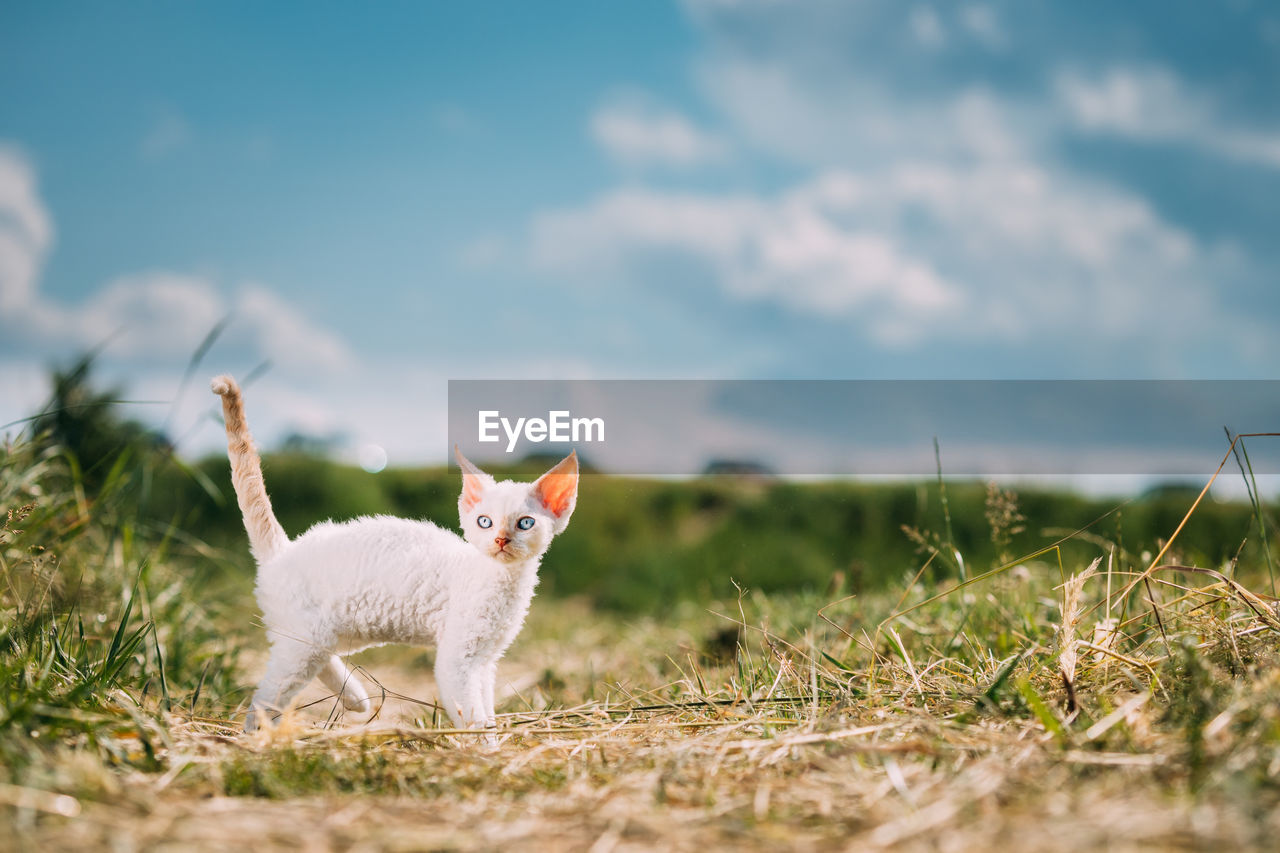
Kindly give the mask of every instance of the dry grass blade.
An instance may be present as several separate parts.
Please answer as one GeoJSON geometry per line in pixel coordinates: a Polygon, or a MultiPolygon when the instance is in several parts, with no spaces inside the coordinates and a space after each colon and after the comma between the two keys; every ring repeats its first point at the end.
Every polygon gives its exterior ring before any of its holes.
{"type": "Polygon", "coordinates": [[[1215,570],[1201,567],[1171,564],[1165,564],[1151,567],[1148,572],[1153,574],[1159,571],[1176,571],[1191,574],[1201,574],[1216,578],[1229,594],[1245,605],[1265,627],[1280,633],[1280,618],[1277,614],[1277,602],[1271,602],[1245,588],[1238,582],[1215,570]]]}
{"type": "Polygon", "coordinates": [[[1085,734],[1087,740],[1096,740],[1120,722],[1129,718],[1152,698],[1153,693],[1147,692],[1133,696],[1114,711],[1104,717],[1088,729],[1085,734]]]}
{"type": "Polygon", "coordinates": [[[1067,708],[1069,712],[1077,710],[1077,703],[1075,689],[1075,674],[1078,657],[1076,631],[1082,612],[1081,600],[1085,583],[1096,574],[1101,558],[1097,558],[1082,572],[1074,576],[1063,584],[1062,620],[1058,636],[1058,651],[1059,667],[1067,694],[1067,708]]]}
{"type": "Polygon", "coordinates": [[[81,813],[81,804],[75,797],[29,787],[0,783],[0,804],[65,817],[75,817],[81,813]]]}
{"type": "Polygon", "coordinates": [[[1237,434],[1231,441],[1228,449],[1213,474],[1206,483],[1175,529],[1149,563],[1148,568],[1128,583],[1117,598],[1117,602],[1125,601],[1138,584],[1143,582],[1159,567],[1161,562],[1206,496],[1229,460],[1233,457],[1237,444],[1245,438],[1280,437],[1280,433],[1270,432],[1237,434]]]}
{"type": "MultiPolygon", "coordinates": [[[[897,727],[900,723],[888,723],[878,725],[864,726],[829,732],[813,732],[801,734],[789,735],[766,744],[784,749],[796,746],[830,742],[873,734],[897,727]]],[[[765,744],[761,739],[752,739],[728,742],[721,747],[727,751],[753,749],[765,744]]]]}
{"type": "Polygon", "coordinates": [[[995,793],[1003,783],[1005,776],[997,767],[989,762],[969,768],[960,774],[953,785],[947,787],[948,793],[917,811],[881,825],[865,836],[855,848],[865,846],[876,848],[892,847],[923,833],[936,830],[955,819],[967,805],[995,793]]]}
{"type": "Polygon", "coordinates": [[[899,653],[903,659],[915,689],[923,703],[925,700],[925,693],[921,682],[906,646],[896,630],[892,626],[885,628],[888,634],[894,642],[899,653]]]}

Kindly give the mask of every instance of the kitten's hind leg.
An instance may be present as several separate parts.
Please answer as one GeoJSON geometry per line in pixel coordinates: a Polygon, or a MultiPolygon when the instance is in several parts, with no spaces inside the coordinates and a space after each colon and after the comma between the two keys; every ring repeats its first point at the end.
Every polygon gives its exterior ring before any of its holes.
{"type": "Polygon", "coordinates": [[[245,732],[256,731],[259,713],[269,713],[275,718],[288,704],[319,672],[330,656],[329,651],[312,644],[288,638],[280,638],[273,643],[266,670],[253,697],[252,706],[245,723],[245,732]]]}
{"type": "Polygon", "coordinates": [[[372,706],[368,693],[358,678],[348,669],[339,656],[331,654],[318,675],[322,683],[336,694],[340,695],[343,706],[348,710],[364,713],[368,713],[372,706]]]}

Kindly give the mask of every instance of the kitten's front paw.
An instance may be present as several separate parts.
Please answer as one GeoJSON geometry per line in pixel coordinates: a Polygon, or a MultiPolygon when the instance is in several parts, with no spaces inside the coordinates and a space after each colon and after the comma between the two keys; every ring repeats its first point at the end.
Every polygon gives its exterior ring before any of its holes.
{"type": "Polygon", "coordinates": [[[256,732],[258,728],[257,714],[256,710],[250,710],[245,718],[244,727],[244,733],[249,734],[256,732]]]}

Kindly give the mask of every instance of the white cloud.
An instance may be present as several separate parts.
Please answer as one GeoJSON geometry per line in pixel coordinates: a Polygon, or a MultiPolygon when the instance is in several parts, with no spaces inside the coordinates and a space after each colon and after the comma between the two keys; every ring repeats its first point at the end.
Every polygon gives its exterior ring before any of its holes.
{"type": "Polygon", "coordinates": [[[1119,190],[1029,163],[1003,163],[975,168],[956,168],[933,164],[906,164],[868,182],[867,204],[879,210],[881,219],[891,220],[912,209],[924,212],[974,254],[993,258],[1021,253],[1043,257],[1053,265],[1066,264],[1099,276],[1135,255],[1163,273],[1189,262],[1195,250],[1191,236],[1162,221],[1143,200],[1119,190]]]}
{"type": "Polygon", "coordinates": [[[853,165],[871,167],[909,159],[937,159],[952,162],[1022,157],[1033,140],[1027,138],[1026,113],[1014,114],[1012,106],[987,90],[976,86],[915,99],[905,99],[871,79],[854,76],[815,81],[782,63],[728,58],[701,66],[699,78],[717,107],[727,116],[736,131],[763,152],[812,166],[853,165]]]}
{"type": "MultiPolygon", "coordinates": [[[[1172,75],[1102,78],[1061,75],[1046,94],[1034,83],[996,90],[980,59],[942,73],[941,60],[921,53],[909,64],[888,57],[900,42],[961,53],[967,41],[986,51],[1035,50],[1005,25],[999,4],[819,4],[811,17],[759,2],[740,8],[692,1],[691,13],[712,46],[694,66],[707,99],[722,114],[727,135],[752,153],[811,170],[809,177],[775,198],[666,195],[671,211],[647,213],[649,221],[679,216],[696,205],[720,211],[707,230],[716,235],[753,203],[773,212],[826,184],[846,186],[847,203],[812,206],[809,213],[830,246],[873,237],[893,249],[893,270],[924,269],[943,285],[950,301],[944,311],[915,310],[905,302],[833,313],[780,267],[761,262],[759,277],[774,284],[765,299],[834,317],[881,340],[934,338],[966,341],[996,349],[1052,340],[1068,354],[1092,340],[1097,353],[1141,349],[1148,362],[1135,370],[1166,370],[1182,362],[1173,339],[1224,340],[1237,363],[1259,364],[1259,352],[1274,352],[1263,321],[1227,308],[1228,293],[1258,279],[1250,258],[1237,247],[1201,242],[1134,190],[1067,165],[1057,141],[1070,128],[1182,138],[1222,154],[1264,165],[1280,154],[1272,135],[1222,123],[1207,98],[1187,91],[1172,75]]],[[[621,233],[612,193],[582,207],[610,223],[612,252],[641,282],[654,237],[636,225],[621,233]]],[[[751,276],[724,266],[712,244],[689,248],[690,238],[670,238],[687,254],[699,255],[727,292],[745,292],[751,276]]],[[[815,239],[796,242],[816,268],[834,252],[815,239]]],[[[846,274],[822,292],[860,293],[856,277],[846,274]]],[[[583,245],[572,249],[581,260],[600,250],[583,245]]],[[[739,257],[767,258],[758,250],[736,249],[739,257]]],[[[546,240],[546,217],[534,225],[546,240]]],[[[749,238],[764,246],[763,228],[749,238]]],[[[588,242],[604,237],[587,226],[588,242]]]]}
{"type": "MultiPolygon", "coordinates": [[[[0,361],[0,387],[5,391],[0,396],[0,427],[31,416],[48,400],[48,389],[45,366],[28,359],[9,361],[0,361]]],[[[11,435],[23,429],[21,424],[0,432],[0,441],[4,440],[6,434],[11,435]]]]}
{"type": "Polygon", "coordinates": [[[948,45],[950,32],[954,32],[961,38],[968,37],[988,50],[1002,50],[1008,46],[1008,37],[994,9],[987,4],[970,4],[954,10],[950,16],[952,26],[948,27],[932,5],[917,6],[911,9],[907,18],[908,29],[916,42],[927,49],[936,50],[948,45]]]}
{"type": "Polygon", "coordinates": [[[719,161],[725,157],[728,149],[722,139],[697,127],[678,113],[646,105],[638,101],[623,101],[604,106],[593,115],[590,126],[592,136],[612,158],[626,165],[637,166],[650,164],[687,167],[719,161]]]}
{"type": "Polygon", "coordinates": [[[1055,86],[1058,97],[1077,128],[1090,133],[1109,134],[1144,142],[1174,142],[1192,145],[1227,158],[1272,168],[1280,168],[1280,129],[1259,130],[1232,123],[1218,114],[1211,99],[1204,93],[1191,90],[1170,70],[1158,67],[1115,67],[1100,75],[1085,75],[1075,71],[1062,71],[1056,77],[1055,86]]]}
{"type": "Polygon", "coordinates": [[[246,285],[238,294],[232,313],[233,318],[241,319],[252,332],[255,342],[262,352],[275,363],[294,370],[319,371],[340,371],[351,366],[353,357],[345,342],[336,334],[311,322],[275,292],[257,285],[246,285]]]}
{"type": "Polygon", "coordinates": [[[83,346],[110,340],[109,351],[113,356],[127,358],[158,357],[179,357],[192,351],[226,311],[223,301],[212,285],[203,278],[160,271],[125,276],[112,280],[91,296],[83,305],[65,310],[63,316],[71,338],[83,346]]]}
{"type": "MultiPolygon", "coordinates": [[[[985,157],[984,146],[996,142],[1041,159],[1057,156],[1054,143],[1071,130],[1113,135],[1138,141],[1180,143],[1223,158],[1270,169],[1280,168],[1280,126],[1271,120],[1230,112],[1211,88],[1189,82],[1154,58],[1145,64],[1095,59],[1092,67],[1078,65],[1079,48],[1052,36],[1051,18],[1023,9],[1020,4],[992,2],[896,4],[888,0],[853,3],[814,3],[803,16],[787,5],[756,2],[725,4],[688,0],[689,11],[712,45],[695,67],[707,99],[728,118],[727,136],[735,131],[766,152],[816,166],[848,165],[867,167],[904,159],[985,157]],[[991,51],[1015,53],[1019,70],[995,68],[981,55],[991,51]],[[976,98],[985,101],[991,123],[966,119],[963,107],[976,98]],[[928,47],[934,54],[916,52],[903,61],[902,47],[928,47]],[[1040,23],[1019,32],[1012,25],[1020,20],[1040,23]],[[984,124],[998,130],[1001,140],[983,131],[984,124]]],[[[1254,87],[1244,79],[1220,87],[1238,96],[1254,87]]],[[[1122,20],[1133,17],[1118,9],[1114,14],[1122,20]]]]}
{"type": "MultiPolygon", "coordinates": [[[[976,166],[915,162],[867,173],[832,168],[772,199],[631,189],[611,192],[580,208],[544,213],[531,224],[531,254],[536,265],[588,281],[608,275],[643,284],[655,258],[675,258],[692,277],[703,276],[734,300],[770,303],[848,325],[887,345],[909,345],[925,337],[1009,343],[1058,336],[1075,327],[1115,342],[1139,332],[1158,308],[1166,328],[1207,330],[1208,318],[1220,316],[1203,284],[1222,271],[1221,258],[1182,230],[1166,222],[1139,196],[1023,160],[976,166]]],[[[1248,322],[1234,326],[1238,347],[1253,339],[1248,322]]]]}
{"type": "Polygon", "coordinates": [[[808,186],[772,202],[746,197],[716,197],[631,190],[615,192],[582,209],[546,214],[536,220],[531,234],[534,261],[547,268],[590,273],[602,269],[618,272],[650,253],[673,253],[709,265],[726,294],[738,300],[775,302],[802,312],[868,318],[870,331],[888,342],[913,338],[927,324],[958,304],[960,291],[927,264],[906,256],[890,236],[841,221],[829,207],[841,189],[819,184],[808,186]]]}
{"type": "Polygon", "coordinates": [[[991,6],[984,4],[970,4],[962,10],[960,20],[965,29],[987,48],[995,50],[1001,49],[1007,46],[1008,39],[999,19],[991,6]]]}
{"type": "Polygon", "coordinates": [[[1077,125],[1085,130],[1149,139],[1177,138],[1195,133],[1208,119],[1208,103],[1187,93],[1173,72],[1160,68],[1114,68],[1102,76],[1087,77],[1072,71],[1059,72],[1055,82],[1058,95],[1077,125]]]}
{"type": "Polygon", "coordinates": [[[947,34],[936,11],[930,5],[913,7],[908,18],[908,25],[916,41],[924,47],[932,49],[942,47],[947,42],[947,34]]]}
{"type": "Polygon", "coordinates": [[[38,192],[34,169],[24,155],[14,147],[0,145],[0,311],[7,313],[15,311],[30,303],[35,296],[40,271],[45,257],[53,242],[53,224],[38,192]]]}
{"type": "Polygon", "coordinates": [[[228,337],[257,359],[268,358],[287,371],[340,370],[351,365],[354,357],[338,335],[313,323],[279,295],[259,285],[245,285],[229,300],[211,278],[162,270],[130,274],[109,281],[79,304],[61,304],[45,298],[39,291],[39,269],[52,242],[53,225],[39,193],[35,172],[27,160],[11,148],[0,147],[0,310],[0,332],[29,350],[50,353],[84,350],[106,343],[105,356],[124,360],[186,359],[222,317],[232,316],[228,337]]]}
{"type": "Polygon", "coordinates": [[[63,338],[84,347],[107,341],[106,353],[115,358],[137,360],[162,358],[183,359],[189,356],[219,321],[230,316],[227,338],[234,344],[290,372],[341,370],[351,365],[353,355],[337,335],[311,322],[287,301],[266,288],[251,284],[243,285],[234,297],[228,300],[210,278],[165,271],[154,271],[118,277],[93,294],[83,305],[59,311],[46,311],[45,330],[61,332],[63,338]]]}

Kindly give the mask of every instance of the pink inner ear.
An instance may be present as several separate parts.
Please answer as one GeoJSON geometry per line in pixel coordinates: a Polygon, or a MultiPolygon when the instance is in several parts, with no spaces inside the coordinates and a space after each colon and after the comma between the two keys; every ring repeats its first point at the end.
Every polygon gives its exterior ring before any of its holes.
{"type": "Polygon", "coordinates": [[[483,491],[483,484],[479,476],[463,474],[463,490],[461,502],[466,509],[469,509],[480,501],[483,491]]]}
{"type": "Polygon", "coordinates": [[[576,490],[577,475],[547,474],[537,483],[537,493],[544,507],[558,517],[568,509],[576,490]]]}
{"type": "Polygon", "coordinates": [[[535,491],[543,506],[559,517],[570,508],[576,493],[578,481],[578,465],[576,453],[572,453],[542,476],[535,484],[535,491]]]}

